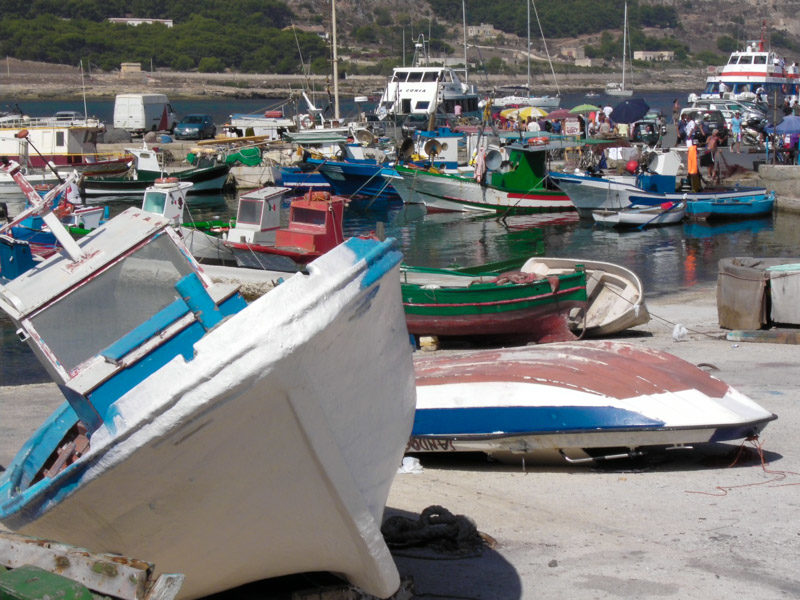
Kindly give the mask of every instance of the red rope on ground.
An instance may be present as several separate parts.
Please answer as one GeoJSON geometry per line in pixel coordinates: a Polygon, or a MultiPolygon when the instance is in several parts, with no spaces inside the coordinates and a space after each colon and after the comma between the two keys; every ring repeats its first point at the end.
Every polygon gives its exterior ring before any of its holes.
{"type": "Polygon", "coordinates": [[[790,475],[800,476],[800,473],[792,471],[776,470],[768,469],[763,450],[763,443],[757,435],[746,438],[739,447],[736,455],[728,468],[735,466],[739,461],[744,452],[746,443],[750,442],[753,446],[758,454],[761,464],[763,472],[773,476],[772,478],[764,481],[752,483],[727,486],[715,486],[714,490],[718,490],[722,493],[707,492],[703,491],[685,490],[685,493],[698,494],[720,497],[727,495],[728,491],[740,488],[754,487],[766,485],[769,487],[783,487],[787,486],[800,485],[800,482],[785,483],[775,484],[784,480],[790,475]]]}

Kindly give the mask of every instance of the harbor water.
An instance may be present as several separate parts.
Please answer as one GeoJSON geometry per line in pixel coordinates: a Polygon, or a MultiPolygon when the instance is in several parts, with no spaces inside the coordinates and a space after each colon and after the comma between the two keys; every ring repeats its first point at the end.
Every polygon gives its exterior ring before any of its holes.
{"type": "MultiPolygon", "coordinates": [[[[685,223],[640,231],[620,232],[594,226],[591,222],[579,220],[576,213],[556,213],[518,216],[472,215],[457,213],[427,214],[421,205],[397,205],[383,210],[346,210],[344,226],[346,236],[368,234],[383,229],[387,237],[395,238],[408,264],[434,267],[471,266],[518,257],[540,255],[600,260],[617,263],[632,269],[643,279],[646,297],[656,297],[716,282],[719,259],[731,256],[796,257],[800,215],[781,213],[767,218],[711,224],[685,223]]],[[[4,315],[0,315],[0,386],[50,381],[26,345],[18,340],[12,324],[4,315]]],[[[191,208],[192,219],[218,218],[235,218],[236,196],[202,196],[191,208]]],[[[207,112],[216,115],[226,111],[245,112],[267,105],[267,101],[225,101],[224,108],[218,106],[224,101],[193,102],[189,108],[175,102],[178,112],[207,112]]],[[[28,106],[22,107],[36,115],[74,108],[68,103],[50,103],[49,111],[28,106]]],[[[112,214],[141,203],[140,197],[111,204],[112,214]]],[[[658,102],[670,111],[676,92],[660,93],[658,102]]],[[[586,101],[604,99],[576,96],[561,103],[567,107],[586,101]]],[[[109,121],[109,116],[96,109],[97,116],[109,121]]],[[[680,95],[682,105],[686,96],[680,95]]]]}

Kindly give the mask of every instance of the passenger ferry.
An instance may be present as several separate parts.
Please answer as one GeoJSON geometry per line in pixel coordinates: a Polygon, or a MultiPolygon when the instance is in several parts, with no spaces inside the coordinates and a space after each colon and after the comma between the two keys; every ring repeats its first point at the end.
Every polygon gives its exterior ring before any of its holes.
{"type": "Polygon", "coordinates": [[[788,96],[797,96],[800,82],[800,69],[796,61],[788,65],[784,58],[766,48],[764,37],[764,26],[762,26],[762,35],[760,40],[747,42],[746,49],[732,52],[726,65],[719,67],[708,77],[704,91],[700,94],[700,98],[729,98],[733,99],[766,102],[777,94],[781,98],[788,96]]]}
{"type": "Polygon", "coordinates": [[[382,120],[388,117],[401,118],[411,115],[430,115],[437,112],[452,116],[479,116],[479,96],[476,88],[461,80],[454,69],[444,66],[430,66],[424,37],[420,36],[419,41],[415,43],[414,66],[394,68],[393,73],[384,90],[376,110],[377,116],[382,120]]]}

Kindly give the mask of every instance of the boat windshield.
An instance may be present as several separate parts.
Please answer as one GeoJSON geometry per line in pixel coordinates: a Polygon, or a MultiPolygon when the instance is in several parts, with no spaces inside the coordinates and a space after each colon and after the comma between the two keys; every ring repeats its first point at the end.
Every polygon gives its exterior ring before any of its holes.
{"type": "Polygon", "coordinates": [[[85,280],[76,288],[33,316],[31,321],[36,333],[58,362],[68,371],[94,356],[152,317],[179,297],[174,286],[178,280],[192,271],[191,265],[169,237],[162,234],[103,271],[85,280]]]}
{"type": "Polygon", "coordinates": [[[756,55],[753,60],[754,64],[766,64],[767,62],[767,57],[764,55],[756,55]]]}
{"type": "Polygon", "coordinates": [[[299,207],[293,207],[291,213],[291,220],[293,223],[309,225],[321,226],[325,225],[326,211],[315,210],[299,207]]]}
{"type": "Polygon", "coordinates": [[[143,204],[143,211],[155,214],[163,215],[167,196],[167,194],[163,192],[153,191],[146,191],[143,204]]]}
{"type": "Polygon", "coordinates": [[[243,224],[251,224],[260,225],[263,206],[264,202],[260,200],[251,200],[240,198],[238,207],[237,222],[243,224]]]}

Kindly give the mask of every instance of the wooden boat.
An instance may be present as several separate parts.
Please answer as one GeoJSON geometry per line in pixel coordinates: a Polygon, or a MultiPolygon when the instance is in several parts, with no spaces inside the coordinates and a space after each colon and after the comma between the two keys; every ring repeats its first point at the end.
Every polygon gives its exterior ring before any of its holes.
{"type": "Polygon", "coordinates": [[[567,195],[559,189],[548,187],[546,160],[548,151],[558,146],[550,144],[545,137],[529,139],[533,144],[509,144],[508,169],[502,168],[502,159],[496,151],[487,152],[485,161],[486,171],[476,169],[476,178],[430,171],[401,165],[395,167],[396,175],[383,174],[392,184],[406,203],[424,203],[429,212],[442,211],[469,212],[494,212],[512,214],[574,210],[574,206],[567,195]]]}
{"type": "Polygon", "coordinates": [[[679,223],[684,219],[686,211],[686,201],[680,202],[670,202],[660,206],[645,206],[631,205],[625,208],[617,210],[596,210],[591,213],[596,224],[618,228],[629,228],[636,227],[642,229],[648,227],[661,226],[679,223]]]}
{"type": "Polygon", "coordinates": [[[522,338],[527,341],[548,342],[575,338],[567,326],[567,315],[573,310],[584,309],[586,302],[586,277],[581,267],[555,275],[540,277],[517,271],[513,272],[472,275],[451,270],[404,266],[401,270],[403,302],[409,333],[416,335],[455,336],[489,336],[522,338]]]}
{"type": "Polygon", "coordinates": [[[573,462],[632,456],[649,447],[666,447],[744,439],[757,434],[776,416],[726,384],[693,365],[667,353],[615,341],[591,342],[581,341],[491,350],[461,351],[444,354],[422,353],[414,358],[417,387],[417,401],[414,427],[406,452],[484,452],[497,458],[546,457],[547,453],[560,452],[561,456],[573,462]]]}
{"type": "Polygon", "coordinates": [[[703,195],[699,194],[689,199],[686,206],[686,214],[688,219],[702,221],[709,220],[758,218],[764,216],[771,215],[774,209],[775,195],[774,191],[767,192],[765,188],[756,188],[751,190],[743,190],[737,194],[715,194],[712,189],[703,195]]]}
{"type": "Polygon", "coordinates": [[[379,529],[385,503],[412,426],[415,388],[397,274],[401,256],[389,242],[353,238],[251,304],[246,304],[233,287],[212,284],[165,219],[132,207],[76,242],[62,229],[64,251],[0,287],[0,307],[8,314],[67,399],[30,438],[0,477],[0,522],[21,533],[104,552],[147,558],[164,572],[186,575],[178,598],[199,598],[252,581],[298,572],[331,570],[371,595],[388,598],[399,586],[399,575],[379,529]]]}
{"type": "Polygon", "coordinates": [[[283,187],[269,187],[240,196],[235,227],[230,229],[225,240],[225,245],[232,250],[238,264],[243,267],[292,271],[302,270],[307,264],[342,242],[344,238],[342,226],[345,199],[325,192],[309,192],[304,196],[291,201],[288,227],[280,227],[280,209],[281,201],[287,189],[283,187]]]}
{"type": "Polygon", "coordinates": [[[158,179],[169,177],[193,184],[188,193],[220,193],[227,183],[230,168],[228,164],[211,161],[199,163],[197,167],[166,172],[160,162],[156,151],[144,147],[127,149],[134,157],[134,162],[127,174],[120,176],[84,177],[81,181],[82,194],[86,197],[109,196],[137,196],[142,193],[158,179]]]}
{"type": "Polygon", "coordinates": [[[532,257],[519,268],[520,272],[533,274],[537,278],[556,276],[574,271],[578,265],[582,265],[586,273],[586,283],[587,305],[585,311],[573,310],[569,316],[569,326],[581,335],[589,337],[611,335],[648,322],[650,317],[645,304],[642,282],[636,274],[623,266],[608,262],[567,258],[545,257],[532,257]]]}

